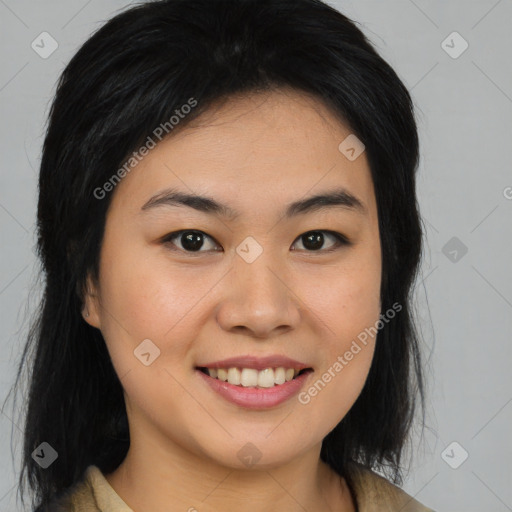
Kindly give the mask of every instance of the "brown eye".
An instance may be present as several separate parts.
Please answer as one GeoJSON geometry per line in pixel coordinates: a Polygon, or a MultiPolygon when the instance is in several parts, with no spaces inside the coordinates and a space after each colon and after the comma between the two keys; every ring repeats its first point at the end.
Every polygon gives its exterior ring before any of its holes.
{"type": "MultiPolygon", "coordinates": [[[[207,252],[212,249],[208,249],[205,251],[201,251],[205,244],[205,239],[212,240],[214,239],[200,231],[194,230],[184,230],[171,233],[161,240],[167,245],[177,246],[175,240],[182,246],[177,249],[187,252],[207,252]]],[[[213,243],[214,247],[218,247],[219,246],[213,243]]]]}
{"type": "MultiPolygon", "coordinates": [[[[201,231],[197,230],[183,230],[167,234],[161,242],[173,249],[187,253],[197,253],[214,251],[220,247],[213,238],[201,231]],[[208,241],[210,241],[210,247],[208,247],[208,241]]],[[[327,230],[314,230],[303,234],[297,240],[302,242],[305,251],[310,252],[331,252],[343,246],[351,245],[351,243],[343,234],[327,230]],[[325,248],[326,241],[330,239],[335,241],[325,248]]]]}
{"type": "Polygon", "coordinates": [[[298,238],[302,243],[306,251],[311,252],[330,252],[340,247],[340,246],[351,245],[348,239],[340,233],[324,230],[316,230],[305,233],[298,238]],[[324,248],[325,238],[324,234],[326,234],[330,237],[335,240],[335,243],[326,249],[324,248]]]}

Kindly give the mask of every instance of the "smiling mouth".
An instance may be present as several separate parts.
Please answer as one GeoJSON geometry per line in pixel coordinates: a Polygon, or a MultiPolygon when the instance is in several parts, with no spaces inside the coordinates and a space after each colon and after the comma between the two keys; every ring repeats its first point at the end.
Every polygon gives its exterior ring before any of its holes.
{"type": "Polygon", "coordinates": [[[295,379],[302,374],[312,372],[312,368],[297,369],[280,367],[274,368],[267,368],[261,371],[251,368],[239,368],[235,367],[227,368],[218,368],[196,367],[196,369],[214,379],[226,382],[234,386],[254,388],[270,388],[281,385],[295,379]]]}

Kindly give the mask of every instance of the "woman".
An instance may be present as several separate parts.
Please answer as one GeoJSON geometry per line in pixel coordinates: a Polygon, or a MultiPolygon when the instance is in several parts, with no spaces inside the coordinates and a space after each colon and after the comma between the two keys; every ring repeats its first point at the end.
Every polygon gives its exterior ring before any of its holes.
{"type": "Polygon", "coordinates": [[[402,480],[401,456],[415,410],[416,393],[423,411],[423,386],[419,347],[408,298],[420,263],[422,232],[415,192],[418,139],[411,98],[401,81],[352,21],[319,0],[161,0],[137,5],[111,19],[82,46],[62,74],[51,111],[41,164],[38,212],[38,248],[47,281],[39,318],[35,321],[21,364],[32,365],[24,444],[24,466],[37,510],[147,511],[296,510],[320,511],[429,510],[397,487],[402,480]]]}

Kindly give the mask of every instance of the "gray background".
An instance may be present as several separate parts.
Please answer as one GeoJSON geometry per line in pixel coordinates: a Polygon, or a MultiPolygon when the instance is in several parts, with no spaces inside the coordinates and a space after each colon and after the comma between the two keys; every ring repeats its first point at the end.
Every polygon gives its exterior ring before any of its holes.
{"type": "MultiPolygon", "coordinates": [[[[425,342],[429,396],[427,424],[421,444],[415,438],[410,475],[404,485],[405,490],[438,511],[495,512],[512,511],[512,403],[512,332],[512,171],[510,151],[512,140],[512,0],[446,1],[427,0],[339,1],[330,3],[357,22],[409,88],[417,108],[422,150],[418,187],[420,205],[427,230],[425,257],[416,293],[417,308],[425,342]],[[449,35],[456,30],[470,46],[460,56],[463,40],[449,35]],[[465,452],[470,455],[461,465],[465,452]]],[[[4,399],[13,381],[27,327],[27,314],[32,311],[41,291],[35,284],[37,265],[34,253],[35,236],[36,182],[45,120],[58,75],[77,48],[92,31],[129,2],[118,0],[18,1],[0,0],[0,128],[1,132],[0,215],[1,237],[0,292],[1,349],[0,354],[0,399],[4,399]],[[46,30],[60,45],[52,55],[43,60],[31,47],[31,43],[46,30]]],[[[17,510],[15,486],[19,465],[21,422],[9,403],[0,415],[0,510],[17,510]],[[11,453],[11,430],[15,441],[15,451],[11,453]]]]}

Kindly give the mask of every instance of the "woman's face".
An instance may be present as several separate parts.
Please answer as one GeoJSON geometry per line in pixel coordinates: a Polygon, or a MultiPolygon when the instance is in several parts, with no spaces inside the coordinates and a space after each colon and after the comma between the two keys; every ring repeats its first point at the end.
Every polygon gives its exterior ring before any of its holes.
{"type": "Polygon", "coordinates": [[[350,134],[319,101],[302,93],[282,91],[236,98],[156,146],[116,185],[107,217],[101,254],[99,283],[88,298],[89,323],[100,329],[125,392],[132,448],[157,453],[189,453],[225,466],[243,468],[257,461],[259,467],[275,467],[315,448],[348,412],[362,389],[371,364],[375,339],[368,335],[364,344],[357,338],[380,319],[381,256],[376,201],[366,154],[349,139],[339,146],[350,134]],[[197,367],[247,368],[229,371],[230,384],[208,376],[197,367]],[[210,201],[190,201],[188,206],[164,197],[172,192],[208,197],[210,201]],[[280,383],[297,366],[311,369],[288,382],[280,383]],[[309,201],[313,196],[337,194],[337,200],[309,201]],[[244,361],[215,363],[230,358],[248,358],[244,361]],[[344,236],[351,245],[336,240],[336,232],[344,236]],[[284,370],[257,372],[258,367],[284,370]],[[350,203],[353,195],[362,206],[350,203]],[[246,385],[236,385],[239,376],[246,385]]]}

